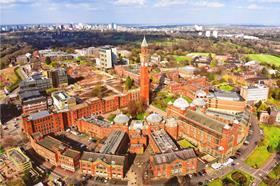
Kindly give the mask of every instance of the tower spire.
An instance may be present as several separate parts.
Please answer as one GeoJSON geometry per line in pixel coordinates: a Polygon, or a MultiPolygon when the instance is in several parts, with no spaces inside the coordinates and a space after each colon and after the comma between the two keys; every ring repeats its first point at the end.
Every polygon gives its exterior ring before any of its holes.
{"type": "Polygon", "coordinates": [[[142,42],[141,47],[148,47],[148,44],[146,40],[145,36],[145,34],[142,42]]]}

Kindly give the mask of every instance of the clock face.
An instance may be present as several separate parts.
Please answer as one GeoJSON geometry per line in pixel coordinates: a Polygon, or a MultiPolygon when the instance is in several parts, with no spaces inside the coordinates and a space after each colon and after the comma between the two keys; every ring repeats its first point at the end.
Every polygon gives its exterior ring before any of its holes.
{"type": "Polygon", "coordinates": [[[146,68],[148,65],[146,62],[145,64],[146,68]]]}

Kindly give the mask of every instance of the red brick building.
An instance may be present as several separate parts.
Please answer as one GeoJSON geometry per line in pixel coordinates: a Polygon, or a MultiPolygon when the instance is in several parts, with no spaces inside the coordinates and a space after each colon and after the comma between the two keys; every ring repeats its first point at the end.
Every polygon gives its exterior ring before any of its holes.
{"type": "Polygon", "coordinates": [[[235,92],[214,92],[214,93],[208,96],[208,108],[213,110],[222,111],[230,113],[237,113],[244,112],[246,107],[246,102],[240,95],[235,92]]]}
{"type": "MultiPolygon", "coordinates": [[[[68,127],[70,127],[74,125],[78,125],[78,120],[83,117],[87,117],[93,115],[98,115],[114,111],[120,108],[127,107],[131,101],[135,101],[140,99],[139,90],[134,90],[125,94],[108,97],[101,99],[96,97],[90,99],[83,103],[74,106],[70,109],[66,111],[58,113],[51,113],[48,111],[43,111],[38,113],[32,114],[29,116],[23,116],[23,121],[24,131],[29,134],[35,133],[36,132],[40,132],[44,135],[51,133],[55,133],[63,130],[68,127]]],[[[114,127],[117,128],[119,127],[122,128],[122,126],[115,125],[114,127]]],[[[96,128],[91,130],[97,130],[96,128]]],[[[84,130],[81,128],[82,132],[84,130]]],[[[85,130],[87,130],[85,126],[85,130]]]]}
{"type": "Polygon", "coordinates": [[[169,84],[169,88],[170,92],[178,95],[182,95],[190,98],[193,99],[197,98],[197,95],[199,91],[204,91],[207,95],[209,85],[206,77],[191,77],[193,78],[189,78],[184,81],[178,82],[173,82],[169,84]]]}
{"type": "Polygon", "coordinates": [[[119,155],[105,154],[90,152],[84,152],[80,160],[80,169],[83,174],[90,174],[88,175],[103,177],[111,179],[113,178],[117,179],[121,179],[124,178],[126,173],[129,168],[128,157],[125,155],[119,155]]]}
{"type": "Polygon", "coordinates": [[[39,132],[44,135],[52,133],[56,133],[59,132],[64,131],[64,124],[63,120],[62,113],[48,113],[50,112],[46,110],[44,111],[43,111],[31,114],[28,116],[23,116],[23,127],[25,132],[30,135],[34,133],[39,132]]]}
{"type": "Polygon", "coordinates": [[[179,101],[184,98],[178,98],[173,105],[169,105],[167,109],[167,114],[171,116],[176,117],[178,122],[178,136],[185,138],[194,144],[197,145],[200,151],[205,152],[215,157],[220,157],[218,158],[224,159],[232,155],[232,152],[235,151],[238,146],[241,142],[237,139],[244,139],[246,136],[246,131],[240,132],[241,127],[240,123],[233,122],[229,123],[225,123],[215,119],[201,112],[194,111],[189,108],[185,101],[179,101]]]}
{"type": "Polygon", "coordinates": [[[43,138],[42,139],[42,135],[39,133],[33,133],[35,134],[30,137],[31,141],[31,145],[35,152],[42,157],[47,161],[56,166],[58,166],[64,169],[69,171],[74,172],[78,169],[79,166],[80,152],[69,148],[67,145],[60,141],[50,136],[47,136],[43,138]]]}
{"type": "Polygon", "coordinates": [[[185,174],[190,174],[198,172],[198,165],[199,161],[197,156],[192,148],[188,148],[190,149],[185,149],[177,151],[164,153],[160,154],[156,154],[150,157],[150,164],[152,172],[154,177],[168,178],[169,177],[187,175],[185,174]]]}

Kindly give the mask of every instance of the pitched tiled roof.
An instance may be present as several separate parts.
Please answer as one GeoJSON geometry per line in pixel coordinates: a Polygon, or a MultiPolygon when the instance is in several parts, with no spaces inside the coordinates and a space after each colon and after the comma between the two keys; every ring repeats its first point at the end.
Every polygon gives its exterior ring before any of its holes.
{"type": "Polygon", "coordinates": [[[178,151],[165,153],[161,154],[157,154],[153,156],[154,162],[156,164],[163,164],[170,163],[177,159],[186,160],[198,157],[192,148],[187,148],[189,149],[185,149],[178,151]]]}

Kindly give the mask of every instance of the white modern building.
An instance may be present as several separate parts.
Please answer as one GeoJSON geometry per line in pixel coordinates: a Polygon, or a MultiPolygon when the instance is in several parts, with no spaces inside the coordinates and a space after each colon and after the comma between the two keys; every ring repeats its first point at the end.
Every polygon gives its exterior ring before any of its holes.
{"type": "Polygon", "coordinates": [[[62,110],[71,108],[71,107],[76,105],[76,100],[75,98],[70,96],[63,91],[56,91],[58,92],[53,92],[51,96],[53,101],[53,104],[57,110],[62,110]]]}
{"type": "Polygon", "coordinates": [[[99,66],[101,69],[108,69],[112,68],[115,63],[116,65],[117,59],[117,49],[114,47],[107,46],[105,47],[100,48],[99,53],[99,57],[100,61],[99,66]]]}
{"type": "Polygon", "coordinates": [[[245,86],[241,88],[241,90],[240,95],[247,101],[253,101],[255,102],[260,101],[264,101],[268,99],[269,89],[269,88],[263,85],[257,84],[259,85],[251,86],[245,86]]]}

